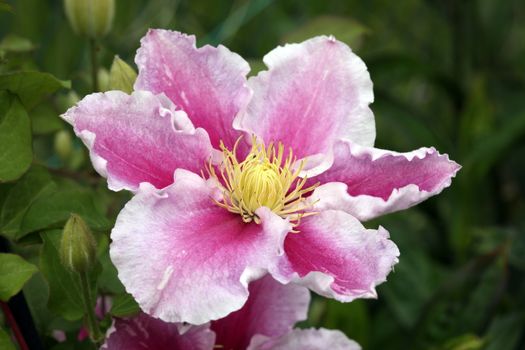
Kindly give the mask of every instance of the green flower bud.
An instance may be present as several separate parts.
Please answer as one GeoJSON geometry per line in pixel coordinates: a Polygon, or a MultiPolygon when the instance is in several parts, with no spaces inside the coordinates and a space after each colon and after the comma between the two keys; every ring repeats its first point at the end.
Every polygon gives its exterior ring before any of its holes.
{"type": "Polygon", "coordinates": [[[100,68],[98,71],[97,75],[98,79],[99,91],[103,92],[105,91],[109,91],[110,89],[109,85],[110,83],[110,74],[108,70],[104,68],[100,68]]]}
{"type": "Polygon", "coordinates": [[[111,28],[114,16],[115,8],[115,0],[64,0],[64,3],[66,15],[73,29],[77,34],[86,36],[92,39],[100,38],[107,34],[111,28]]]}
{"type": "Polygon", "coordinates": [[[95,263],[96,257],[96,242],[90,230],[84,220],[79,216],[72,213],[64,228],[60,248],[60,255],[62,264],[74,272],[81,273],[87,272],[95,263]]]}
{"type": "Polygon", "coordinates": [[[73,142],[72,138],[70,134],[67,130],[60,130],[55,134],[54,143],[54,147],[55,151],[58,155],[62,161],[67,162],[70,158],[72,154],[73,148],[73,142]]]}

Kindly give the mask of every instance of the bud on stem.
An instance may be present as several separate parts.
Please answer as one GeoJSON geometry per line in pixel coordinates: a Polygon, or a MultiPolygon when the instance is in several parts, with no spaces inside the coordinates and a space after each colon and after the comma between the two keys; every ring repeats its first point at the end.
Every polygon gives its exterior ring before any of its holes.
{"type": "Polygon", "coordinates": [[[66,15],[74,31],[80,35],[86,36],[92,39],[100,38],[107,34],[111,28],[114,16],[115,8],[115,0],[64,0],[64,3],[66,15]]]}
{"type": "Polygon", "coordinates": [[[96,242],[89,228],[82,218],[75,214],[72,213],[64,228],[61,243],[60,252],[62,263],[68,268],[74,272],[79,273],[87,272],[94,265],[96,257],[96,242]]]}
{"type": "Polygon", "coordinates": [[[63,265],[78,275],[80,282],[81,295],[84,307],[85,319],[91,340],[97,344],[103,339],[103,335],[100,330],[94,310],[95,304],[92,296],[88,273],[96,262],[96,241],[84,220],[79,216],[72,213],[64,228],[60,248],[60,254],[63,265]]]}

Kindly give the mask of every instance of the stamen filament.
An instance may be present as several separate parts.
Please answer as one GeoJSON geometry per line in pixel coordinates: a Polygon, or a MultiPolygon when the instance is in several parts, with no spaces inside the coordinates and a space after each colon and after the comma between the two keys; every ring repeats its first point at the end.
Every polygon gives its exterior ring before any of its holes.
{"type": "Polygon", "coordinates": [[[297,159],[293,154],[293,150],[289,149],[286,159],[284,145],[279,142],[276,146],[272,141],[267,147],[262,143],[258,143],[254,135],[252,139],[252,147],[250,152],[243,161],[239,162],[236,156],[241,137],[235,143],[230,152],[221,141],[220,146],[223,153],[223,161],[218,174],[210,160],[207,165],[207,173],[210,178],[215,178],[222,188],[223,196],[221,201],[213,200],[217,205],[233,213],[241,214],[243,221],[261,223],[254,211],[263,206],[268,208],[281,217],[286,217],[293,223],[294,227],[298,225],[302,217],[313,215],[316,213],[307,211],[312,207],[312,203],[308,203],[304,195],[314,190],[318,184],[304,188],[308,179],[298,177],[305,165],[304,160],[297,164],[297,159]]]}

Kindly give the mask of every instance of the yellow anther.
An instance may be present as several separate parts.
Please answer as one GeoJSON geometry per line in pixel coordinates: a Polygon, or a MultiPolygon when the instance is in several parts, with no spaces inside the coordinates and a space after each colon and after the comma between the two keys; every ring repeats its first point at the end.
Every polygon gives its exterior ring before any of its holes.
{"type": "Polygon", "coordinates": [[[221,141],[220,147],[223,153],[223,162],[219,168],[218,174],[210,161],[207,166],[207,170],[210,177],[215,178],[223,190],[223,199],[215,203],[233,213],[241,214],[243,221],[261,223],[254,211],[263,206],[268,208],[281,217],[288,218],[296,227],[302,217],[315,214],[307,211],[311,206],[303,196],[316,188],[318,184],[304,188],[307,181],[306,177],[298,178],[305,164],[304,160],[297,164],[291,148],[285,158],[284,146],[279,142],[276,147],[272,142],[266,148],[264,143],[258,143],[256,138],[252,136],[252,149],[242,163],[237,160],[236,153],[241,137],[236,142],[232,151],[228,150],[221,141]]]}

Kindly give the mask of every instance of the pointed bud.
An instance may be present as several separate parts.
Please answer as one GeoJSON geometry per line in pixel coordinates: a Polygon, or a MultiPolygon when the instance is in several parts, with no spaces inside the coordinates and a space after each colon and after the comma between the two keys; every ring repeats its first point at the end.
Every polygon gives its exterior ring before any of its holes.
{"type": "Polygon", "coordinates": [[[64,228],[61,242],[60,251],[61,259],[64,266],[75,272],[80,273],[86,272],[94,265],[96,257],[96,242],[89,228],[83,219],[79,216],[72,213],[64,228]]]}
{"type": "Polygon", "coordinates": [[[115,0],[64,0],[64,3],[66,15],[73,29],[77,34],[86,36],[92,39],[100,38],[107,34],[111,28],[115,10],[115,0]]]}
{"type": "Polygon", "coordinates": [[[133,86],[137,77],[137,74],[133,68],[124,61],[117,56],[115,56],[110,70],[109,81],[109,86],[110,90],[120,90],[125,92],[129,94],[133,91],[133,86]]]}

